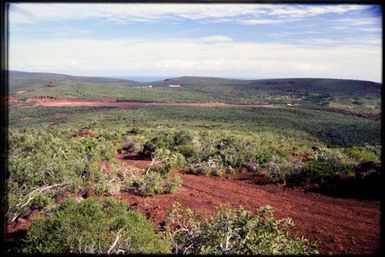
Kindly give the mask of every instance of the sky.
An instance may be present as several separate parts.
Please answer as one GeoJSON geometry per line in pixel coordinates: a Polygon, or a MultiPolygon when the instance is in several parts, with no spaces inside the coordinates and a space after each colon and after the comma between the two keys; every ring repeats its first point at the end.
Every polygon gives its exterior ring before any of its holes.
{"type": "Polygon", "coordinates": [[[62,4],[12,3],[9,7],[9,70],[62,73],[72,75],[95,76],[162,76],[166,77],[189,76],[201,76],[243,78],[297,78],[301,77],[358,79],[382,82],[382,20],[381,7],[372,5],[229,4],[62,4]]]}

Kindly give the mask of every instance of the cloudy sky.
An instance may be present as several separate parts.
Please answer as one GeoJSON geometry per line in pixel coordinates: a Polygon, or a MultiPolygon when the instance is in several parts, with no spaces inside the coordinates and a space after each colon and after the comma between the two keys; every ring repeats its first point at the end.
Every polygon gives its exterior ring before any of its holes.
{"type": "Polygon", "coordinates": [[[291,5],[228,4],[11,4],[9,10],[9,23],[10,39],[9,66],[11,70],[64,73],[75,75],[110,76],[181,76],[185,75],[202,76],[257,78],[316,77],[361,79],[381,82],[382,64],[382,20],[380,7],[365,5],[291,5]]]}

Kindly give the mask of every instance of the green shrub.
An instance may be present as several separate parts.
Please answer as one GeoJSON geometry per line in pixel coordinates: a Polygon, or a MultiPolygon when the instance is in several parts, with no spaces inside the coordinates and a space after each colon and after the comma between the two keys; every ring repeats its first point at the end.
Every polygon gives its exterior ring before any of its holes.
{"type": "Polygon", "coordinates": [[[355,159],[359,161],[380,161],[381,155],[381,146],[372,146],[366,145],[368,146],[360,147],[356,147],[346,148],[345,150],[346,154],[355,159]]]}
{"type": "Polygon", "coordinates": [[[134,192],[140,195],[147,196],[152,196],[158,194],[164,194],[173,193],[182,183],[180,176],[165,175],[165,176],[155,171],[150,171],[139,177],[132,182],[132,188],[134,192]]]}
{"type": "Polygon", "coordinates": [[[186,145],[191,144],[193,139],[193,134],[190,132],[192,131],[182,130],[177,132],[176,132],[173,139],[174,141],[174,145],[177,146],[186,145]]]}
{"type": "Polygon", "coordinates": [[[318,252],[316,244],[305,239],[289,235],[287,231],[295,225],[290,219],[284,219],[278,220],[273,217],[271,207],[268,206],[258,209],[255,215],[241,207],[237,210],[227,209],[223,207],[219,208],[217,214],[212,218],[203,222],[199,221],[197,214],[188,209],[182,211],[179,204],[175,204],[168,217],[166,228],[166,233],[172,246],[172,251],[177,254],[237,254],[246,255],[301,254],[317,254],[318,252]]]}
{"type": "Polygon", "coordinates": [[[54,199],[53,201],[52,197],[47,196],[43,195],[40,195],[38,196],[32,200],[31,205],[32,207],[36,208],[41,209],[47,206],[53,205],[54,203],[54,199]]]}
{"type": "Polygon", "coordinates": [[[309,176],[313,179],[317,179],[323,177],[334,177],[332,176],[347,174],[352,173],[354,167],[354,163],[345,158],[340,153],[336,153],[331,151],[325,151],[327,152],[322,152],[319,156],[315,156],[315,157],[307,161],[303,166],[301,172],[304,175],[309,176]]]}
{"type": "Polygon", "coordinates": [[[177,152],[172,151],[168,149],[161,148],[157,148],[153,153],[153,158],[155,158],[157,160],[163,160],[163,163],[167,165],[168,164],[171,170],[172,167],[183,167],[186,165],[186,161],[185,157],[181,154],[177,152]]]}
{"type": "Polygon", "coordinates": [[[207,163],[203,162],[201,163],[197,163],[189,164],[186,170],[186,172],[191,174],[198,175],[204,175],[209,174],[210,169],[207,163]]]}
{"type": "Polygon", "coordinates": [[[113,254],[122,253],[126,254],[145,253],[149,254],[154,253],[165,253],[169,252],[167,244],[155,233],[153,225],[139,212],[128,210],[127,204],[112,199],[108,199],[103,203],[93,199],[87,199],[78,204],[72,198],[64,202],[55,212],[52,216],[37,219],[28,230],[26,238],[23,243],[20,252],[30,254],[57,253],[96,254],[113,254]]]}
{"type": "Polygon", "coordinates": [[[9,169],[10,175],[8,179],[9,191],[9,207],[8,216],[11,220],[31,208],[33,204],[41,207],[47,205],[48,201],[47,197],[51,198],[56,194],[64,190],[70,191],[74,193],[84,188],[94,188],[99,181],[102,174],[100,164],[101,160],[111,160],[115,154],[115,149],[112,143],[102,138],[97,139],[93,138],[82,138],[72,137],[68,130],[57,130],[29,129],[22,132],[15,130],[11,131],[9,135],[9,169]]]}

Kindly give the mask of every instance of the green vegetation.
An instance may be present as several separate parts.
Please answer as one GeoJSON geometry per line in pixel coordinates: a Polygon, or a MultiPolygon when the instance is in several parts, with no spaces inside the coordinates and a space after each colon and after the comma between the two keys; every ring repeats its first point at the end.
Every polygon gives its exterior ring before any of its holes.
{"type": "Polygon", "coordinates": [[[133,125],[137,127],[164,128],[185,127],[195,129],[224,130],[231,130],[247,132],[263,132],[270,131],[285,136],[313,138],[327,144],[331,147],[348,147],[380,144],[380,132],[381,122],[377,120],[372,120],[349,115],[318,110],[298,109],[273,109],[265,108],[243,109],[219,108],[220,107],[202,109],[198,107],[148,107],[136,109],[92,108],[49,108],[38,107],[31,109],[24,109],[10,108],[10,126],[15,127],[40,126],[55,123],[59,123],[61,127],[76,127],[105,128],[109,126],[120,128],[129,125],[133,125]]]}
{"type": "Polygon", "coordinates": [[[169,253],[169,248],[166,242],[155,232],[154,227],[143,215],[136,211],[129,210],[126,203],[109,198],[102,203],[94,199],[87,199],[78,204],[72,198],[67,200],[59,207],[53,211],[52,216],[37,219],[29,229],[26,237],[19,252],[29,254],[63,254],[67,253],[86,254],[154,254],[169,253]]]}
{"type": "Polygon", "coordinates": [[[249,255],[275,255],[279,254],[290,255],[300,255],[317,254],[318,252],[316,244],[303,238],[292,236],[288,233],[289,228],[294,227],[294,223],[289,218],[279,220],[275,219],[272,213],[272,209],[270,206],[260,207],[254,215],[241,207],[236,210],[221,207],[213,218],[202,222],[197,218],[197,214],[189,209],[185,210],[180,209],[180,205],[176,203],[169,214],[166,232],[171,243],[174,254],[213,254],[217,255],[222,254],[249,255]]]}

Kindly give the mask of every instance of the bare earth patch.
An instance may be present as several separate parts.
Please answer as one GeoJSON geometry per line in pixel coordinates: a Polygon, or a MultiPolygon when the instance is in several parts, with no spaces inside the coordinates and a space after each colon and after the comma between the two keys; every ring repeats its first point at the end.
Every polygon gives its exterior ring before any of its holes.
{"type": "MultiPolygon", "coordinates": [[[[222,178],[184,174],[174,169],[172,173],[179,173],[183,181],[183,185],[173,194],[150,197],[142,197],[129,193],[124,193],[114,196],[119,199],[127,201],[130,205],[143,213],[159,226],[164,220],[167,213],[172,207],[173,203],[177,201],[185,208],[190,208],[200,212],[204,218],[214,214],[217,206],[226,205],[236,208],[240,205],[254,212],[258,206],[270,205],[274,208],[274,212],[278,218],[291,217],[296,225],[294,232],[318,243],[320,247],[321,254],[371,254],[379,252],[380,242],[380,201],[374,201],[336,198],[308,192],[298,189],[285,188],[275,185],[259,185],[254,182],[256,174],[244,173],[232,177],[222,178]]],[[[145,168],[151,161],[119,158],[128,165],[145,168]]]]}
{"type": "Polygon", "coordinates": [[[199,107],[222,107],[245,108],[256,108],[260,107],[265,108],[284,108],[283,106],[275,105],[250,105],[232,104],[228,104],[217,102],[188,103],[162,102],[145,102],[133,101],[119,102],[114,99],[86,99],[64,98],[37,97],[36,97],[27,99],[27,102],[35,102],[35,106],[54,107],[106,107],[129,108],[137,107],[156,106],[176,106],[199,107]]]}

